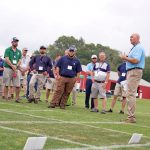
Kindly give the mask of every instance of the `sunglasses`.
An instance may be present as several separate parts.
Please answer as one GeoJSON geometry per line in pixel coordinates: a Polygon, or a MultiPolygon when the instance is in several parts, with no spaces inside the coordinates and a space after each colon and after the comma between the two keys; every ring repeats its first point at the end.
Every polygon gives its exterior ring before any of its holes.
{"type": "Polygon", "coordinates": [[[98,59],[96,58],[91,58],[94,59],[98,59]]]}
{"type": "Polygon", "coordinates": [[[74,50],[69,50],[69,52],[74,52],[74,50]]]}

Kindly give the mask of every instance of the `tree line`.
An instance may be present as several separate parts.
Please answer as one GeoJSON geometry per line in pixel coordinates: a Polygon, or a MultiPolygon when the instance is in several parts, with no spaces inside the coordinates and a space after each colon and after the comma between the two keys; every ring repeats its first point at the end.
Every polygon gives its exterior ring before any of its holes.
{"type": "MultiPolygon", "coordinates": [[[[98,44],[90,43],[91,44],[86,43],[84,39],[82,37],[78,39],[72,36],[62,36],[58,38],[54,43],[49,45],[47,49],[47,55],[48,55],[53,59],[54,59],[56,55],[61,54],[59,55],[64,55],[64,51],[69,48],[70,45],[75,45],[77,49],[77,56],[80,60],[81,64],[86,65],[90,62],[91,58],[91,55],[94,54],[99,55],[97,54],[101,51],[103,51],[105,52],[107,57],[107,61],[109,62],[112,71],[117,71],[117,67],[122,61],[119,56],[119,51],[118,51],[107,46],[103,46],[102,44],[98,44]]],[[[150,57],[146,57],[146,63],[144,71],[143,79],[144,79],[150,82],[150,57]]],[[[38,53],[38,51],[35,51],[35,53],[38,53]]]]}

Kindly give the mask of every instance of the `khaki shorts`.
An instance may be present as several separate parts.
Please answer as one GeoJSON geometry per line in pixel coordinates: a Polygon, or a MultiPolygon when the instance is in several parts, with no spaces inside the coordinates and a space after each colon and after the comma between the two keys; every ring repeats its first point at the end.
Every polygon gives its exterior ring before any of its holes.
{"type": "Polygon", "coordinates": [[[11,86],[11,81],[12,83],[12,85],[15,87],[20,87],[20,77],[18,69],[17,71],[17,75],[18,76],[14,77],[13,76],[14,71],[12,69],[8,68],[4,68],[3,76],[3,80],[4,86],[11,86]]]}
{"type": "Polygon", "coordinates": [[[116,83],[115,90],[114,89],[114,94],[115,96],[119,96],[126,97],[126,91],[125,86],[122,85],[118,83],[116,83]]]}
{"type": "Polygon", "coordinates": [[[91,93],[91,97],[96,99],[96,97],[97,99],[99,94],[99,98],[106,98],[106,89],[102,86],[106,83],[99,83],[95,82],[92,84],[91,93]]]}
{"type": "Polygon", "coordinates": [[[56,79],[52,78],[48,78],[46,82],[46,86],[45,84],[46,88],[46,89],[55,90],[56,88],[56,79]]]}

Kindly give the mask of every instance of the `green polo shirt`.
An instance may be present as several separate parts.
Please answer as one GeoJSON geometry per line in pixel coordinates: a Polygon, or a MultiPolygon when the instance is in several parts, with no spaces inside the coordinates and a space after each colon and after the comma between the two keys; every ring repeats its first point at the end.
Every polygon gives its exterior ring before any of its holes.
{"type": "MultiPolygon", "coordinates": [[[[13,47],[10,47],[5,50],[4,58],[8,57],[11,62],[13,65],[17,65],[18,62],[21,58],[21,51],[18,49],[16,49],[15,53],[12,48],[13,47]]],[[[4,66],[4,67],[9,68],[11,68],[5,61],[4,66]]]]}

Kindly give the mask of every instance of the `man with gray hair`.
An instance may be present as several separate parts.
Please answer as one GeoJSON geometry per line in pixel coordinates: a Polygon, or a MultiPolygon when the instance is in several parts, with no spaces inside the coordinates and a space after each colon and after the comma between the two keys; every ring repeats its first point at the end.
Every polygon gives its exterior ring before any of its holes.
{"type": "Polygon", "coordinates": [[[136,103],[136,97],[137,89],[143,74],[143,70],[145,66],[145,51],[143,47],[140,42],[140,38],[139,34],[135,33],[130,36],[130,41],[133,46],[128,55],[127,57],[125,54],[120,55],[121,59],[126,61],[127,79],[127,97],[126,95],[127,100],[127,104],[128,116],[125,122],[132,123],[136,123],[135,113],[136,103]]]}

